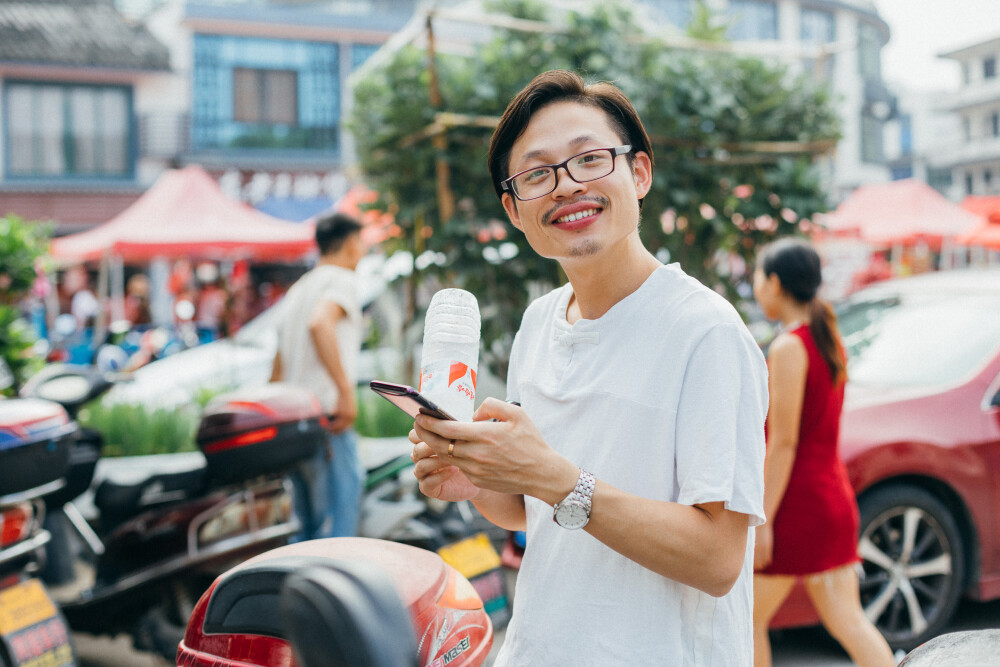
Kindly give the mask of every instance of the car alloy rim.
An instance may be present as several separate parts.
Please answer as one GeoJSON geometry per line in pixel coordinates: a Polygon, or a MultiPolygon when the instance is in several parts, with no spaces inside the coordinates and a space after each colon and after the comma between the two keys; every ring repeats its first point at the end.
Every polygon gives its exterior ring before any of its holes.
{"type": "Polygon", "coordinates": [[[864,574],[860,584],[861,600],[867,616],[889,638],[915,637],[924,632],[939,613],[954,582],[949,541],[942,527],[934,517],[918,507],[904,506],[892,508],[878,515],[863,534],[859,546],[859,553],[863,561],[864,574]]]}

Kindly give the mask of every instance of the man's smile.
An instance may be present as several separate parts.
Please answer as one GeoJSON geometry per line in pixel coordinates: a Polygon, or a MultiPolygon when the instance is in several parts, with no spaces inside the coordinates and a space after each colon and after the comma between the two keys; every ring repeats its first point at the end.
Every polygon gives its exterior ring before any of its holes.
{"type": "Polygon", "coordinates": [[[546,212],[541,219],[545,225],[551,224],[565,230],[570,230],[584,228],[596,221],[598,217],[604,210],[608,203],[597,197],[588,197],[587,200],[561,204],[546,212]]]}
{"type": "Polygon", "coordinates": [[[596,208],[590,208],[585,210],[572,213],[557,218],[554,222],[554,224],[558,224],[572,222],[579,220],[583,218],[595,215],[600,211],[596,208]]]}

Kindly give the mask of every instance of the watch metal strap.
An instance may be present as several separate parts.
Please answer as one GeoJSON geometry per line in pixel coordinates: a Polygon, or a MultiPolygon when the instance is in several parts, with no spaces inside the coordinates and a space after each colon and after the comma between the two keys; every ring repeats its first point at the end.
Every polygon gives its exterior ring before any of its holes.
{"type": "Polygon", "coordinates": [[[592,497],[596,484],[596,479],[592,474],[581,468],[580,475],[574,488],[568,496],[562,501],[554,506],[556,510],[564,503],[576,500],[586,506],[589,515],[592,505],[592,497]]]}

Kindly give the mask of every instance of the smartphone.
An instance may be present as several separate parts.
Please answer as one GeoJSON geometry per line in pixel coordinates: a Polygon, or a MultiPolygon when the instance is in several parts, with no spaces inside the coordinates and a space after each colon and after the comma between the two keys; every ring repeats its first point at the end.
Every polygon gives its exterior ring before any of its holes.
{"type": "Polygon", "coordinates": [[[440,419],[453,420],[455,419],[412,387],[405,385],[373,380],[370,384],[370,388],[414,418],[419,414],[426,414],[440,419]]]}

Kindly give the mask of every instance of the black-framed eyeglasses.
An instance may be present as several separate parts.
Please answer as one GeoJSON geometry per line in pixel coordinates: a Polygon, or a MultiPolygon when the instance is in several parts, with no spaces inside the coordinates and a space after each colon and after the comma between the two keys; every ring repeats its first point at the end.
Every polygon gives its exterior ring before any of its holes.
{"type": "Polygon", "coordinates": [[[578,183],[584,183],[600,179],[609,175],[614,171],[617,156],[627,154],[633,149],[629,144],[624,146],[593,149],[577,154],[558,164],[539,165],[517,173],[501,182],[502,190],[512,193],[518,200],[527,201],[546,196],[555,190],[558,184],[558,170],[563,167],[571,179],[578,183]]]}

